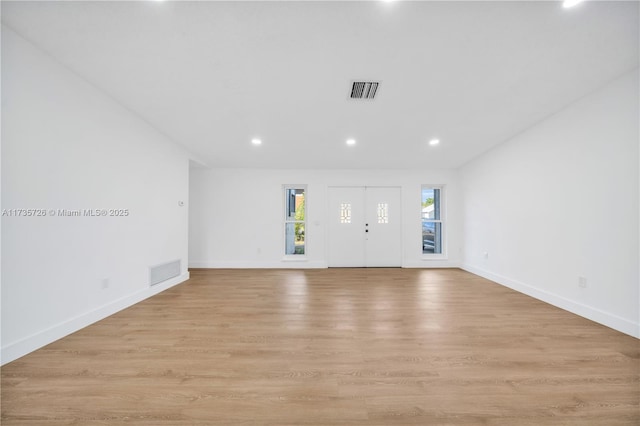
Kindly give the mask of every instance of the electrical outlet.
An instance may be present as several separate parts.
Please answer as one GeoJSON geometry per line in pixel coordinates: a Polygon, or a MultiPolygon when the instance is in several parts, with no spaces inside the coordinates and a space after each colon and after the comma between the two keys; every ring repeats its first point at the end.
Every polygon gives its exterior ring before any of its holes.
{"type": "Polygon", "coordinates": [[[110,285],[110,281],[109,278],[103,278],[101,282],[101,287],[103,290],[108,289],[110,285]]]}
{"type": "Polygon", "coordinates": [[[587,278],[585,277],[579,276],[578,279],[578,284],[580,288],[587,288],[587,278]]]}

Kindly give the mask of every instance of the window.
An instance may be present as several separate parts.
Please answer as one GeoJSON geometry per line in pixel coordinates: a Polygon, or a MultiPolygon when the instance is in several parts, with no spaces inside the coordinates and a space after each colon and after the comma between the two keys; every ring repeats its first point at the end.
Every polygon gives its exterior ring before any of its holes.
{"type": "Polygon", "coordinates": [[[377,208],[377,223],[380,224],[385,224],[389,223],[388,212],[388,204],[386,203],[378,203],[377,208]]]}
{"type": "Polygon", "coordinates": [[[443,208],[443,187],[423,186],[421,194],[422,239],[422,250],[423,254],[443,254],[443,216],[442,212],[443,208]]]}
{"type": "Polygon", "coordinates": [[[284,222],[285,238],[285,255],[305,255],[306,205],[306,187],[302,186],[292,186],[288,185],[284,187],[285,195],[285,218],[284,222]]]}
{"type": "Polygon", "coordinates": [[[340,206],[340,223],[343,224],[350,224],[351,222],[351,204],[349,203],[341,203],[340,206]]]}

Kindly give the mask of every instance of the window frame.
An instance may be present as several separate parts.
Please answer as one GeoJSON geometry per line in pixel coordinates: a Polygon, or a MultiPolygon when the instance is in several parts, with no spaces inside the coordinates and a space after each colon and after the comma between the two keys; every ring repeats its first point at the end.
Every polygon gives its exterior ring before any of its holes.
{"type": "Polygon", "coordinates": [[[307,233],[308,203],[308,188],[306,184],[282,184],[283,210],[283,225],[282,232],[283,242],[282,246],[283,260],[295,261],[306,260],[308,253],[308,237],[307,233]],[[287,253],[287,225],[299,223],[303,224],[304,234],[304,254],[298,254],[294,253],[290,254],[287,253]],[[304,220],[300,220],[290,219],[289,212],[288,213],[289,204],[287,198],[287,191],[292,189],[304,191],[304,201],[305,205],[304,214],[304,220]]]}
{"type": "Polygon", "coordinates": [[[442,184],[422,184],[420,188],[420,248],[423,261],[424,260],[442,260],[448,258],[447,227],[447,196],[446,185],[442,184]],[[424,253],[423,239],[422,232],[424,222],[439,223],[440,227],[441,253],[424,253]],[[439,208],[439,213],[440,219],[431,219],[425,220],[422,215],[422,192],[426,189],[438,189],[440,193],[439,208]]]}

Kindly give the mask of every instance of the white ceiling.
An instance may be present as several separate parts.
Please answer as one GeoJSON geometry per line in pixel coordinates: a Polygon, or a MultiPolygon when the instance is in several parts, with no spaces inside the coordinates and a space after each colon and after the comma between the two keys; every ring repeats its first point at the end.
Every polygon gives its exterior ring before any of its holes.
{"type": "Polygon", "coordinates": [[[639,15],[637,2],[588,2],[566,10],[559,2],[305,2],[12,2],[2,1],[2,22],[131,110],[207,164],[216,167],[307,168],[456,168],[638,65],[639,57],[639,15]],[[370,79],[382,81],[376,101],[354,101],[347,99],[353,79],[370,79]],[[436,136],[442,141],[439,147],[429,147],[427,141],[436,136]],[[264,145],[255,148],[249,140],[260,136],[264,145]],[[356,138],[357,146],[346,147],[346,138],[356,138]]]}

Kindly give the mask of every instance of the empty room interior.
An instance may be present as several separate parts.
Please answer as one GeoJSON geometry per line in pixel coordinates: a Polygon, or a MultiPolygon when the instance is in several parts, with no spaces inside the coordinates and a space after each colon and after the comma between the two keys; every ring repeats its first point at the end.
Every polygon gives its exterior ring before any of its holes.
{"type": "Polygon", "coordinates": [[[639,1],[161,1],[1,1],[1,10],[1,424],[12,425],[614,425],[640,425],[640,169],[639,1]]]}

